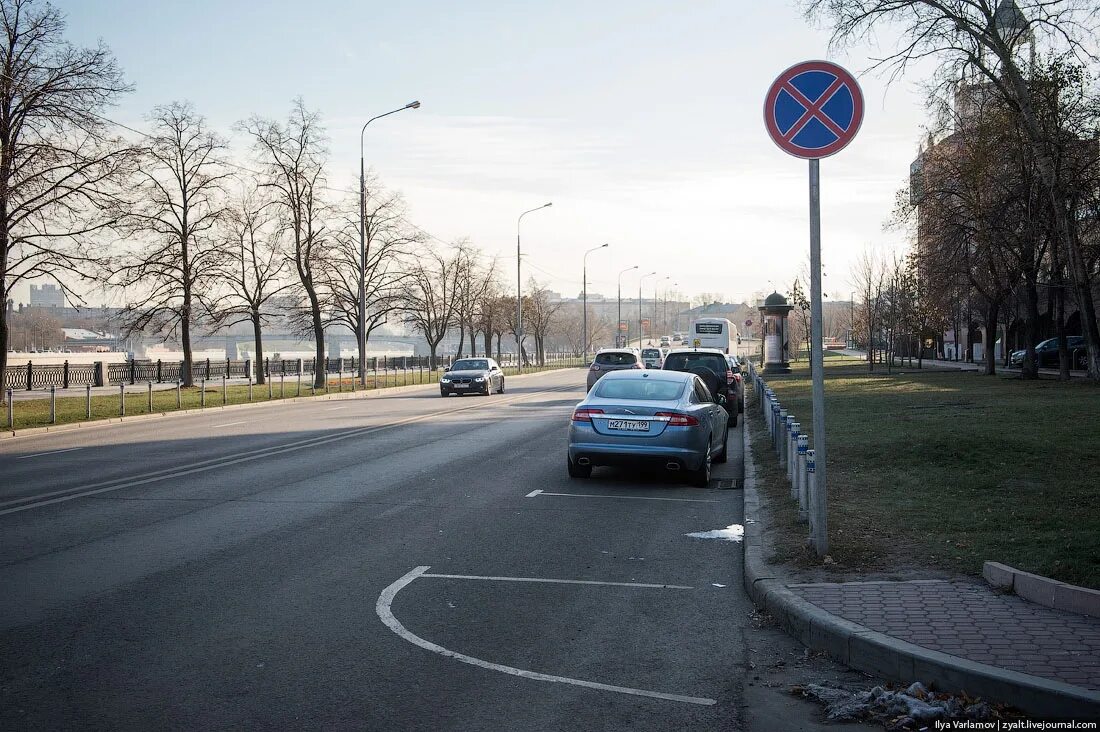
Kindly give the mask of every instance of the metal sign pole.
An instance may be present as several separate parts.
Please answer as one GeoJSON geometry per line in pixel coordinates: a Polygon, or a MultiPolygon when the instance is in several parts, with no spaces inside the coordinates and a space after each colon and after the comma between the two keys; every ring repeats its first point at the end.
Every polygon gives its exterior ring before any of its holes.
{"type": "Polygon", "coordinates": [[[811,330],[811,362],[812,378],[813,434],[816,478],[810,505],[812,533],[811,539],[816,553],[823,558],[828,552],[826,479],[826,439],[824,401],[823,339],[822,316],[820,197],[820,172],[818,159],[809,159],[809,166],[811,330]]]}

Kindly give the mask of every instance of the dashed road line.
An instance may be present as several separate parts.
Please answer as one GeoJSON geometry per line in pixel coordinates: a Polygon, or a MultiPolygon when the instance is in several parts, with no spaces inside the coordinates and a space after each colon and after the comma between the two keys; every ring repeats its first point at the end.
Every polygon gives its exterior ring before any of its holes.
{"type": "Polygon", "coordinates": [[[548,492],[537,490],[526,495],[525,497],[530,498],[541,496],[552,496],[586,498],[601,498],[623,500],[645,500],[654,501],[687,502],[718,503],[716,500],[704,499],[671,498],[659,497],[627,496],[618,495],[598,494],[586,494],[564,493],[548,492]]]}
{"type": "Polygon", "coordinates": [[[81,447],[72,447],[74,448],[61,449],[27,455],[15,457],[17,459],[26,459],[74,451],[82,449],[81,447]]]}
{"type": "Polygon", "coordinates": [[[237,421],[235,422],[225,423],[214,425],[212,425],[212,428],[219,428],[244,424],[248,424],[248,421],[237,421]]]}

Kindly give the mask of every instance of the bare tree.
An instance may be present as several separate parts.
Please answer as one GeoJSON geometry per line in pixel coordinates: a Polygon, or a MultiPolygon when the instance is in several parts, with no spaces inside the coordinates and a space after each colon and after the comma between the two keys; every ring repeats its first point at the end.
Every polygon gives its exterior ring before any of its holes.
{"type": "Polygon", "coordinates": [[[1063,178],[1064,171],[1057,163],[1072,143],[1051,116],[1043,114],[1030,73],[1037,40],[1046,40],[1079,59],[1095,60],[1085,43],[1095,38],[1097,16],[1093,0],[809,0],[802,2],[808,16],[828,18],[834,22],[833,43],[844,44],[862,39],[880,25],[892,23],[901,27],[903,40],[898,50],[874,64],[899,75],[912,60],[934,57],[941,61],[936,77],[941,87],[952,87],[962,78],[999,96],[1016,117],[1035,160],[1043,192],[1050,209],[1053,239],[1066,255],[1082,315],[1082,326],[1088,350],[1089,377],[1100,380],[1100,337],[1086,256],[1076,227],[1072,196],[1063,178]],[[1020,57],[1023,46],[1030,46],[1031,57],[1020,57]]]}
{"type": "Polygon", "coordinates": [[[529,295],[524,308],[530,330],[535,341],[537,363],[541,366],[546,363],[546,337],[554,325],[555,319],[562,304],[560,300],[554,301],[550,299],[550,291],[532,278],[528,284],[529,295]]]}
{"type": "Polygon", "coordinates": [[[0,0],[0,255],[0,374],[5,372],[10,345],[7,303],[11,289],[22,281],[45,278],[55,281],[71,302],[80,303],[82,298],[70,288],[72,281],[91,278],[102,257],[94,236],[115,227],[126,212],[121,192],[133,169],[133,147],[109,133],[101,112],[129,90],[111,52],[102,44],[94,48],[78,48],[64,40],[65,20],[60,11],[46,3],[29,0],[0,0]]]}
{"type": "Polygon", "coordinates": [[[514,320],[515,300],[504,293],[503,288],[498,281],[494,280],[490,284],[490,289],[482,300],[477,312],[477,327],[483,335],[486,355],[494,354],[493,339],[496,343],[495,356],[498,361],[502,359],[502,351],[501,344],[504,334],[508,332],[509,313],[514,320]]]}
{"type": "Polygon", "coordinates": [[[447,257],[433,249],[418,256],[409,271],[409,278],[405,294],[404,321],[427,339],[430,351],[430,368],[436,369],[438,346],[457,322],[458,293],[461,288],[460,282],[464,269],[461,252],[447,257]]]}
{"type": "MultiPolygon", "coordinates": [[[[476,339],[478,334],[483,332],[483,311],[490,305],[489,300],[494,292],[497,274],[497,260],[493,258],[482,262],[483,253],[468,242],[463,242],[460,248],[460,260],[464,269],[464,273],[459,280],[457,324],[460,330],[460,338],[458,355],[462,356],[462,349],[465,338],[463,334],[468,331],[471,355],[477,355],[476,339]]],[[[486,349],[486,355],[490,354],[490,349],[486,349]]]]}
{"type": "Polygon", "coordinates": [[[360,268],[359,211],[356,199],[341,213],[332,233],[333,246],[322,261],[323,281],[331,299],[331,321],[341,325],[358,334],[360,326],[359,307],[359,286],[362,278],[365,297],[365,345],[374,331],[401,310],[405,302],[404,296],[409,277],[409,262],[415,247],[423,242],[423,235],[408,225],[404,219],[405,205],[400,195],[386,191],[373,178],[368,181],[368,193],[364,224],[365,260],[360,268]]]}
{"type": "Polygon", "coordinates": [[[260,185],[269,189],[287,224],[290,240],[290,259],[307,302],[306,315],[315,343],[314,387],[319,388],[325,386],[326,374],[322,366],[325,356],[325,311],[327,304],[323,299],[323,272],[327,234],[325,205],[320,193],[325,186],[324,168],[327,152],[325,135],[317,113],[306,108],[303,99],[296,98],[285,124],[255,116],[238,125],[252,140],[254,150],[264,168],[264,178],[260,185]]]}
{"type": "Polygon", "coordinates": [[[139,238],[114,263],[111,281],[129,290],[134,299],[123,309],[122,320],[128,332],[151,331],[180,338],[184,358],[180,377],[186,387],[193,385],[191,330],[201,307],[207,310],[222,251],[212,233],[224,211],[222,182],[228,175],[218,156],[225,151],[225,141],[207,127],[205,119],[189,103],[175,102],[155,108],[149,117],[152,126],[145,149],[129,223],[139,238]]]}
{"type": "Polygon", "coordinates": [[[226,293],[214,309],[214,323],[228,327],[247,320],[253,327],[254,351],[254,371],[257,384],[262,385],[267,381],[264,367],[263,328],[273,315],[270,311],[272,301],[293,286],[286,278],[289,269],[285,243],[286,227],[275,213],[273,201],[265,199],[255,187],[244,187],[238,196],[231,200],[227,208],[221,234],[222,260],[218,277],[226,293]]]}
{"type": "Polygon", "coordinates": [[[876,337],[881,324],[882,309],[886,275],[885,267],[880,257],[870,247],[865,250],[857,261],[852,275],[853,279],[852,283],[856,290],[862,297],[863,302],[857,310],[857,316],[866,336],[866,346],[869,370],[874,371],[874,355],[878,340],[876,337]]]}

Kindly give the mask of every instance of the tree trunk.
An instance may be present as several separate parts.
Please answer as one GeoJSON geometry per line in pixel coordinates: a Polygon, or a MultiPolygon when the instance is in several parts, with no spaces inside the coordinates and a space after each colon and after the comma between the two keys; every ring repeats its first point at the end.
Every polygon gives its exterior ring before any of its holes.
{"type": "MultiPolygon", "coordinates": [[[[486,329],[484,332],[484,351],[487,357],[490,357],[493,351],[492,346],[493,336],[490,330],[486,329]]],[[[499,361],[500,357],[498,349],[497,360],[499,361]]]]}
{"type": "Polygon", "coordinates": [[[181,318],[181,337],[183,353],[183,359],[181,379],[183,386],[190,387],[194,385],[193,362],[193,353],[191,341],[190,326],[190,309],[189,296],[185,296],[184,317],[181,318]]]}
{"type": "Polygon", "coordinates": [[[324,367],[325,361],[325,347],[324,328],[320,306],[315,294],[311,292],[312,288],[309,288],[310,295],[313,326],[316,347],[315,352],[314,387],[319,389],[325,387],[327,380],[327,371],[324,367]]]}
{"type": "Polygon", "coordinates": [[[471,357],[477,357],[477,349],[476,332],[474,328],[472,323],[470,323],[469,331],[470,343],[470,353],[471,357]]]}
{"type": "Polygon", "coordinates": [[[457,358],[461,358],[463,356],[463,352],[465,343],[465,331],[464,327],[460,324],[459,326],[460,338],[457,348],[456,355],[457,358]]]}
{"type": "Polygon", "coordinates": [[[429,360],[429,367],[431,371],[435,371],[437,366],[437,354],[438,342],[433,343],[429,342],[430,353],[429,360]]]}
{"type": "Polygon", "coordinates": [[[254,307],[251,314],[254,331],[254,342],[255,346],[254,355],[255,383],[258,385],[265,385],[265,379],[263,365],[262,334],[260,311],[254,307]]]}
{"type": "Polygon", "coordinates": [[[1037,287],[1034,281],[1027,281],[1025,285],[1025,294],[1027,314],[1027,324],[1028,338],[1026,346],[1026,354],[1020,376],[1024,379],[1037,379],[1039,366],[1037,353],[1035,347],[1041,339],[1039,328],[1038,295],[1037,287]]]}
{"type": "MultiPolygon", "coordinates": [[[[6,279],[4,275],[6,269],[0,264],[0,391],[5,379],[7,366],[10,334],[8,316],[6,279]]],[[[4,241],[0,241],[0,247],[6,254],[6,233],[3,237],[4,241]]],[[[5,403],[6,389],[0,393],[0,404],[5,403]]]]}
{"type": "Polygon", "coordinates": [[[1059,361],[1059,379],[1065,381],[1070,380],[1071,358],[1068,347],[1068,339],[1066,329],[1064,313],[1065,307],[1065,295],[1064,288],[1060,286],[1060,278],[1057,278],[1054,296],[1054,308],[1056,332],[1058,339],[1059,361]]]}
{"type": "Polygon", "coordinates": [[[991,334],[995,335],[997,327],[997,322],[999,314],[1000,303],[991,300],[987,305],[985,315],[985,328],[984,351],[983,355],[984,359],[984,367],[982,371],[984,375],[992,376],[996,375],[996,361],[994,348],[990,347],[991,334]]]}

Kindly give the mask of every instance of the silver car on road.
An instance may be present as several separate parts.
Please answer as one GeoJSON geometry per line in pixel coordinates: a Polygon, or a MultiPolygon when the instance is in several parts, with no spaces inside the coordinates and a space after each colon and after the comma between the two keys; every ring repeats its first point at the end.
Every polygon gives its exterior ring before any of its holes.
{"type": "Polygon", "coordinates": [[[712,462],[726,461],[729,418],[720,397],[713,396],[700,378],[693,373],[657,370],[622,370],[607,374],[597,382],[586,398],[573,410],[568,437],[568,474],[574,478],[589,478],[594,465],[648,466],[686,472],[691,484],[705,488],[710,479],[712,462]]]}

